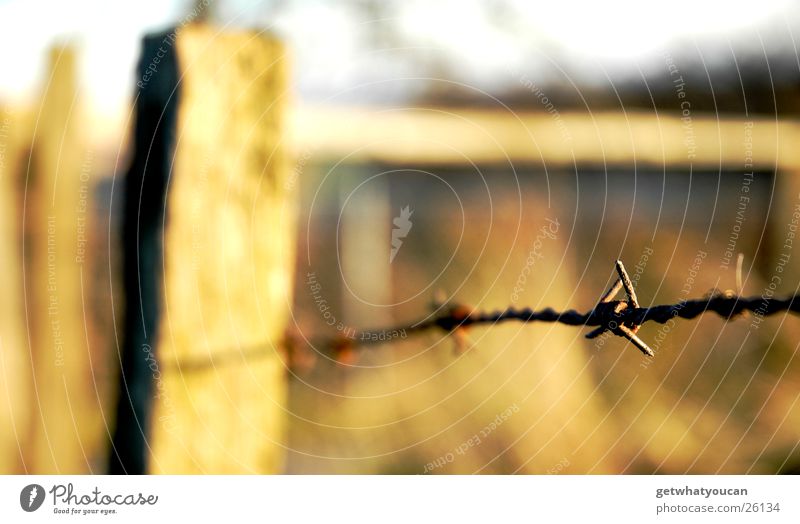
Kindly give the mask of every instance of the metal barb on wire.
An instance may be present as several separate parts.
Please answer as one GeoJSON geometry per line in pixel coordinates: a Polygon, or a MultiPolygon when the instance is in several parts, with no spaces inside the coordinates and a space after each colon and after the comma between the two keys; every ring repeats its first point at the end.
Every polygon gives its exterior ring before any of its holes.
{"type": "MultiPolygon", "coordinates": [[[[341,336],[319,341],[308,341],[314,352],[335,356],[342,351],[351,352],[357,346],[386,344],[385,333],[402,332],[407,335],[416,334],[432,329],[438,329],[461,336],[464,330],[472,326],[483,324],[491,325],[507,321],[534,322],[555,322],[567,325],[594,327],[585,337],[594,338],[608,331],[629,341],[648,357],[654,357],[654,352],[636,333],[645,322],[666,323],[674,318],[693,319],[707,312],[713,312],[727,320],[749,311],[760,317],[782,312],[800,313],[800,294],[783,299],[758,297],[742,297],[732,291],[718,292],[703,298],[684,300],[676,304],[640,307],[631,280],[622,263],[619,259],[616,263],[618,278],[593,309],[585,313],[572,310],[559,312],[551,308],[535,311],[530,308],[510,308],[491,312],[483,312],[458,304],[447,307],[440,306],[442,313],[409,325],[386,329],[361,331],[350,337],[341,336]],[[627,300],[613,300],[622,288],[626,290],[627,300]]],[[[275,352],[276,347],[267,344],[243,350],[217,354],[211,359],[183,360],[164,363],[183,371],[195,371],[214,368],[229,362],[243,362],[275,352]]],[[[287,340],[286,345],[289,352],[295,349],[296,343],[287,340]]]]}
{"type": "MultiPolygon", "coordinates": [[[[404,327],[393,328],[413,333],[436,327],[449,332],[479,324],[492,324],[513,320],[524,322],[556,322],[568,325],[582,325],[596,328],[587,334],[586,338],[595,338],[608,331],[629,341],[649,358],[654,356],[653,350],[636,334],[643,323],[652,322],[663,324],[675,318],[693,319],[706,312],[713,312],[728,320],[748,311],[760,316],[766,316],[781,312],[800,313],[800,296],[796,295],[785,299],[757,297],[746,298],[730,291],[716,293],[704,298],[684,300],[676,304],[655,306],[644,308],[640,306],[633,284],[621,260],[615,262],[618,278],[593,309],[585,314],[570,309],[559,313],[551,308],[535,311],[529,308],[518,309],[511,307],[504,310],[489,313],[474,311],[465,316],[463,306],[453,306],[445,314],[404,327]],[[614,299],[623,288],[628,298],[623,301],[614,299]],[[460,314],[454,315],[455,310],[460,314]]],[[[370,334],[388,330],[381,330],[376,332],[366,331],[363,338],[370,339],[370,334]]]]}
{"type": "MultiPolygon", "coordinates": [[[[605,308],[612,304],[613,314],[617,315],[626,309],[639,309],[639,303],[631,280],[621,260],[617,260],[615,265],[619,277],[609,291],[601,298],[595,311],[599,308],[605,308]],[[628,298],[626,302],[616,301],[611,301],[623,287],[628,298]]],[[[640,327],[639,323],[628,322],[620,323],[615,320],[610,320],[609,322],[600,326],[585,336],[590,339],[595,338],[609,331],[628,340],[644,354],[650,357],[654,356],[652,349],[640,338],[636,334],[640,327]]]]}

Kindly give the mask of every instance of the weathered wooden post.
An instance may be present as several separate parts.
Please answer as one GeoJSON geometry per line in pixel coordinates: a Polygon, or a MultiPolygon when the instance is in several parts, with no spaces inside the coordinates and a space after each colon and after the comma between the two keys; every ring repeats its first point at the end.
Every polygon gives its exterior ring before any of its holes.
{"type": "Polygon", "coordinates": [[[108,470],[112,473],[145,473],[150,449],[147,441],[152,410],[153,374],[148,365],[155,344],[160,302],[162,231],[167,180],[170,169],[177,102],[177,66],[173,47],[174,31],[145,37],[138,67],[135,128],[133,140],[134,150],[130,168],[126,176],[123,212],[123,281],[125,297],[124,338],[120,353],[121,371],[115,423],[108,470]],[[158,49],[171,36],[166,53],[158,49]]]}
{"type": "Polygon", "coordinates": [[[22,278],[23,269],[20,246],[21,232],[20,212],[21,206],[18,197],[19,181],[16,175],[21,172],[22,148],[19,119],[6,108],[0,108],[0,255],[3,269],[0,273],[0,283],[5,299],[0,302],[0,379],[9,395],[0,404],[0,420],[5,421],[0,426],[0,473],[8,474],[24,472],[25,467],[19,441],[27,430],[30,418],[31,380],[29,369],[29,358],[25,342],[22,278]]]}
{"type": "Polygon", "coordinates": [[[26,326],[33,370],[32,420],[30,434],[23,445],[27,470],[38,473],[79,473],[92,470],[93,453],[102,437],[102,420],[94,387],[86,324],[90,315],[85,312],[84,293],[90,293],[82,284],[83,249],[89,230],[88,200],[90,171],[82,138],[76,76],[76,52],[69,45],[52,49],[41,105],[34,110],[34,127],[30,161],[23,184],[25,201],[22,219],[25,232],[23,247],[25,269],[23,283],[26,299],[26,326]]]}
{"type": "Polygon", "coordinates": [[[290,309],[294,255],[294,208],[286,154],[282,141],[286,103],[287,73],[284,47],[273,38],[254,32],[230,34],[199,24],[146,38],[141,62],[137,114],[136,150],[127,185],[126,238],[127,338],[122,373],[134,386],[129,397],[123,386],[115,449],[112,453],[111,471],[167,473],[279,472],[282,464],[286,378],[279,347],[290,309]],[[152,414],[147,408],[148,401],[154,402],[152,414]],[[206,362],[201,366],[181,364],[206,362]]]}

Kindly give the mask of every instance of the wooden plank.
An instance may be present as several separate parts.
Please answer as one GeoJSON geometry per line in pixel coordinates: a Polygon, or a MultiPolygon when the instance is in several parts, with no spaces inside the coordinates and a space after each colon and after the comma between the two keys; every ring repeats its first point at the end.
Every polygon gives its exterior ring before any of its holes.
{"type": "Polygon", "coordinates": [[[174,163],[168,191],[166,228],[164,234],[164,274],[162,303],[155,351],[159,358],[159,368],[152,368],[156,401],[152,422],[150,471],[158,473],[223,473],[244,472],[273,473],[281,471],[285,422],[286,373],[278,348],[288,319],[293,279],[295,204],[287,182],[290,172],[282,143],[288,82],[284,47],[275,39],[253,32],[230,34],[202,25],[182,27],[175,42],[180,82],[180,98],[175,129],[174,163]],[[179,363],[213,358],[258,347],[267,350],[265,357],[236,359],[203,369],[181,370],[179,363]]]}
{"type": "Polygon", "coordinates": [[[753,151],[753,166],[755,170],[800,169],[800,158],[794,145],[800,141],[800,125],[789,119],[747,119],[700,114],[692,115],[690,120],[644,112],[562,113],[557,119],[546,113],[458,108],[411,108],[370,110],[362,107],[301,106],[292,114],[290,127],[293,144],[297,151],[313,151],[315,160],[347,158],[349,162],[378,162],[407,165],[465,164],[464,152],[469,151],[469,161],[481,164],[525,163],[558,168],[574,164],[615,167],[624,165],[687,167],[741,171],[744,129],[752,123],[753,151]]]}

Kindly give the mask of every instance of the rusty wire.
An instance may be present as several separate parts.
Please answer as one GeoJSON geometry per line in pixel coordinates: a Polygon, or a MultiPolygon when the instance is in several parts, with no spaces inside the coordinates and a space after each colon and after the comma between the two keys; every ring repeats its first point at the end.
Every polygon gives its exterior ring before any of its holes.
{"type": "MultiPolygon", "coordinates": [[[[348,337],[342,336],[309,343],[315,352],[339,357],[342,353],[360,347],[388,343],[380,335],[388,333],[418,334],[435,328],[456,335],[466,328],[477,325],[492,325],[508,321],[531,322],[554,322],[572,326],[596,327],[585,336],[593,339],[608,331],[629,341],[646,356],[653,357],[655,352],[636,334],[642,324],[649,322],[664,324],[675,318],[693,319],[707,312],[712,312],[728,320],[749,311],[759,318],[781,312],[800,313],[800,295],[779,299],[771,297],[742,297],[732,291],[716,292],[702,298],[681,301],[676,304],[641,307],[628,274],[620,260],[615,264],[619,277],[614,284],[602,297],[593,309],[584,313],[573,310],[557,311],[551,308],[535,311],[530,308],[509,308],[490,312],[480,311],[458,304],[445,308],[441,314],[408,325],[376,330],[365,330],[348,337]],[[626,291],[627,300],[613,300],[622,288],[626,291]]],[[[171,363],[182,372],[202,370],[237,361],[242,362],[274,353],[273,346],[255,346],[216,355],[209,358],[176,361],[171,363]]],[[[283,342],[285,347],[291,352],[299,343],[294,339],[283,342]]]]}

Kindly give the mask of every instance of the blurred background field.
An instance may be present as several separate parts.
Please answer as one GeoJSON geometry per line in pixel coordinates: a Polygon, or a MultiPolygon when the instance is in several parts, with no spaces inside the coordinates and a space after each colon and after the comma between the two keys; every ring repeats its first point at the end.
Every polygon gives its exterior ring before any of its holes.
{"type": "MultiPolygon", "coordinates": [[[[794,44],[800,13],[792,2],[764,1],[756,12],[744,2],[693,1],[690,12],[663,1],[646,14],[636,2],[615,1],[598,6],[574,2],[320,2],[244,2],[140,4],[116,8],[89,1],[70,7],[48,2],[47,24],[31,4],[11,0],[0,5],[0,40],[10,63],[0,73],[0,213],[3,299],[0,323],[2,423],[0,473],[105,473],[116,415],[124,303],[122,291],[122,180],[131,161],[135,64],[142,35],[192,17],[185,27],[210,23],[220,35],[255,28],[286,44],[290,76],[277,98],[286,107],[279,134],[261,148],[286,153],[286,206],[264,226],[294,239],[280,255],[292,259],[286,303],[270,298],[258,312],[258,329],[314,340],[341,335],[319,308],[320,298],[347,331],[405,325],[432,313],[434,294],[484,310],[519,307],[589,310],[614,279],[614,259],[625,261],[645,306],[737,288],[737,256],[743,253],[742,295],[794,294],[800,286],[800,265],[789,244],[793,212],[800,201],[800,66],[794,44]],[[411,224],[392,259],[393,231],[405,207],[411,224]]],[[[186,401],[202,425],[188,428],[179,448],[188,454],[218,453],[230,467],[150,465],[150,472],[197,472],[440,474],[445,473],[796,473],[800,467],[800,365],[797,358],[800,319],[780,313],[754,325],[752,316],[725,323],[715,315],[667,327],[648,323],[639,333],[657,352],[651,361],[617,337],[585,340],[586,330],[559,325],[510,323],[469,329],[468,349],[458,354],[452,337],[436,331],[376,345],[341,363],[318,354],[311,365],[297,365],[279,339],[260,349],[277,359],[275,383],[260,402],[270,415],[237,412],[236,387],[254,374],[247,339],[230,341],[240,358],[204,374],[222,393],[202,396],[191,389],[194,370],[177,370],[154,343],[171,397],[186,401]],[[275,459],[236,464],[223,450],[268,439],[275,459]],[[215,426],[225,426],[235,436],[221,437],[215,426]]],[[[175,354],[211,355],[208,333],[176,317],[159,325],[160,339],[188,328],[197,340],[173,343],[175,354]]],[[[203,318],[237,316],[224,296],[196,302],[203,318]]],[[[211,260],[219,246],[184,241],[203,260],[211,260]]],[[[211,92],[227,86],[223,80],[206,84],[211,92]]],[[[213,206],[192,207],[197,216],[213,206]]]]}

